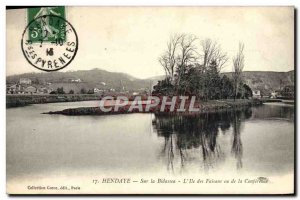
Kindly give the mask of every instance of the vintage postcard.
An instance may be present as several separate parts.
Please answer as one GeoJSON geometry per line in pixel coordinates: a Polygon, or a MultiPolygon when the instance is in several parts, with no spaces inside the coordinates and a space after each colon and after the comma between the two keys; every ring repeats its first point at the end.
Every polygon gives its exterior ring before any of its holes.
{"type": "Polygon", "coordinates": [[[103,7],[55,6],[49,7],[7,7],[6,12],[6,188],[8,194],[198,194],[245,194],[258,195],[295,194],[295,101],[294,22],[295,10],[293,6],[279,7],[103,7]]]}

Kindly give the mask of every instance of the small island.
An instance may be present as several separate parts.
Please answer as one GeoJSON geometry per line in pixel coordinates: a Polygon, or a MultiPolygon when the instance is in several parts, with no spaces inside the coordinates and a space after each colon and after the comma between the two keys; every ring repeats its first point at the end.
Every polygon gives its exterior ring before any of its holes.
{"type": "MultiPolygon", "coordinates": [[[[74,108],[57,111],[50,111],[43,114],[85,115],[99,115],[114,114],[145,113],[178,114],[191,114],[209,112],[214,112],[231,109],[239,109],[255,105],[261,105],[262,101],[252,98],[252,90],[243,80],[242,74],[245,60],[243,43],[239,43],[237,54],[232,59],[232,72],[229,77],[220,72],[229,59],[227,53],[223,52],[220,45],[210,39],[201,40],[192,34],[177,34],[170,37],[164,52],[158,59],[160,64],[165,72],[165,78],[153,86],[153,90],[145,97],[155,96],[161,99],[165,97],[184,96],[188,98],[186,103],[191,103],[191,97],[195,97],[199,100],[193,102],[196,110],[191,113],[189,109],[183,112],[177,112],[181,109],[179,103],[176,99],[173,106],[164,106],[161,110],[161,104],[157,104],[149,109],[144,109],[148,105],[142,103],[142,109],[131,109],[130,106],[136,102],[131,102],[127,105],[117,109],[111,109],[105,112],[99,107],[88,107],[74,108]],[[200,49],[196,44],[200,42],[200,49]]],[[[115,106],[114,102],[109,106],[115,106]]]]}
{"type": "MultiPolygon", "coordinates": [[[[116,110],[112,104],[104,108],[110,111],[104,111],[99,107],[86,107],[72,108],[66,109],[59,111],[55,111],[45,112],[41,114],[52,114],[75,115],[104,115],[121,114],[140,113],[144,113],[167,114],[172,114],[191,115],[195,114],[204,113],[218,112],[232,110],[241,110],[253,106],[257,106],[262,105],[263,101],[255,99],[240,99],[235,101],[233,100],[212,100],[205,102],[195,102],[194,107],[195,111],[189,111],[189,109],[179,111],[180,104],[176,103],[173,112],[170,108],[170,105],[166,105],[162,111],[161,108],[161,104],[154,106],[147,110],[146,108],[147,104],[141,104],[141,109],[133,108],[135,109],[130,109],[130,102],[128,105],[120,107],[116,110]]],[[[190,102],[188,100],[186,108],[190,102]]]]}

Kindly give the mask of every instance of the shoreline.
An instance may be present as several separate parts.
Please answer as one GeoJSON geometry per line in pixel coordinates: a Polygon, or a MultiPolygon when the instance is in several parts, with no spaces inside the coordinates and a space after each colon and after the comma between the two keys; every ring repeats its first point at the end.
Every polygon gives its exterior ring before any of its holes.
{"type": "Polygon", "coordinates": [[[98,93],[97,95],[93,94],[48,94],[38,95],[32,94],[34,95],[28,95],[21,94],[17,95],[6,95],[6,108],[22,107],[25,106],[33,104],[37,104],[56,103],[67,102],[88,101],[99,100],[102,98],[101,97],[98,93]]]}
{"type": "Polygon", "coordinates": [[[58,114],[70,116],[85,115],[114,115],[123,114],[140,113],[144,113],[167,114],[175,114],[190,115],[202,113],[206,113],[217,112],[221,111],[232,110],[248,108],[253,106],[257,106],[262,105],[263,101],[255,99],[237,99],[236,101],[230,100],[212,100],[205,102],[196,102],[196,106],[201,110],[192,112],[187,111],[183,112],[177,112],[176,109],[172,112],[168,111],[168,107],[163,111],[159,111],[159,105],[153,108],[146,112],[144,108],[142,112],[136,110],[128,111],[129,107],[125,107],[121,108],[117,111],[113,111],[105,112],[100,109],[100,107],[86,107],[70,108],[58,111],[52,111],[41,113],[44,114],[58,114]]]}

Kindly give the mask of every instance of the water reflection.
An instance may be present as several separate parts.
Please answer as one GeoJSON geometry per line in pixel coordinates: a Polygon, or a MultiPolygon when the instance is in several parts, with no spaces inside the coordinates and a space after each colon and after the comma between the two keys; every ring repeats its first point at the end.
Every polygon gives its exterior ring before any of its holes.
{"type": "Polygon", "coordinates": [[[173,173],[177,175],[182,174],[206,174],[206,171],[220,173],[231,173],[256,174],[260,176],[291,173],[294,168],[294,107],[282,105],[265,105],[241,111],[226,112],[215,114],[205,114],[197,116],[164,116],[156,115],[154,120],[153,114],[136,114],[103,116],[79,116],[45,115],[39,114],[47,111],[76,106],[74,103],[57,103],[53,104],[42,104],[19,108],[7,109],[7,180],[20,180],[20,177],[47,177],[51,173],[57,176],[85,176],[89,174],[96,175],[109,173],[118,174],[141,174],[145,173],[154,174],[173,173]]]}
{"type": "MultiPolygon", "coordinates": [[[[232,154],[234,154],[235,157],[237,161],[236,167],[237,165],[237,169],[242,168],[242,163],[243,147],[241,137],[241,131],[240,133],[241,126],[241,122],[236,114],[235,114],[232,125],[233,127],[233,142],[231,150],[232,154]]],[[[244,115],[247,116],[249,119],[249,115],[244,115]]],[[[249,111],[248,113],[250,113],[249,111]]]]}
{"type": "Polygon", "coordinates": [[[241,138],[241,134],[245,120],[252,119],[272,119],[276,118],[293,120],[294,114],[294,107],[283,107],[276,106],[273,108],[263,106],[263,108],[247,108],[243,110],[235,110],[218,113],[209,113],[196,116],[185,116],[175,115],[171,116],[161,115],[156,115],[152,122],[154,128],[159,136],[164,138],[164,144],[160,153],[160,157],[166,160],[168,170],[174,173],[175,169],[175,165],[179,166],[179,171],[182,172],[186,170],[185,168],[188,163],[196,160],[200,160],[200,164],[205,172],[216,167],[226,159],[227,153],[224,151],[228,148],[224,143],[220,144],[218,137],[222,134],[231,134],[231,149],[229,155],[236,160],[236,169],[239,169],[243,168],[243,142],[241,138]]]}

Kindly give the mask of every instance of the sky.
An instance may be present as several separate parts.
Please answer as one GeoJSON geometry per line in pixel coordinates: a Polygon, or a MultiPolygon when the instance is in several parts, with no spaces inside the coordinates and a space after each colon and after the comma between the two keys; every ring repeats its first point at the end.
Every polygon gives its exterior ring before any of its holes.
{"type": "MultiPolygon", "coordinates": [[[[146,78],[154,76],[163,75],[164,71],[157,59],[165,51],[170,35],[181,33],[192,34],[199,38],[196,44],[200,49],[200,41],[204,39],[209,38],[219,43],[223,51],[227,53],[229,59],[222,71],[227,72],[232,70],[232,58],[237,52],[239,42],[243,42],[245,46],[245,64],[244,71],[289,71],[294,69],[294,7],[289,7],[66,7],[66,18],[74,27],[78,35],[79,45],[77,54],[72,63],[60,71],[67,71],[86,70],[98,68],[113,72],[124,72],[138,78],[146,78]]],[[[26,10],[22,9],[6,10],[6,74],[10,75],[31,72],[43,72],[28,64],[21,50],[21,38],[26,25],[26,10]]]]}

